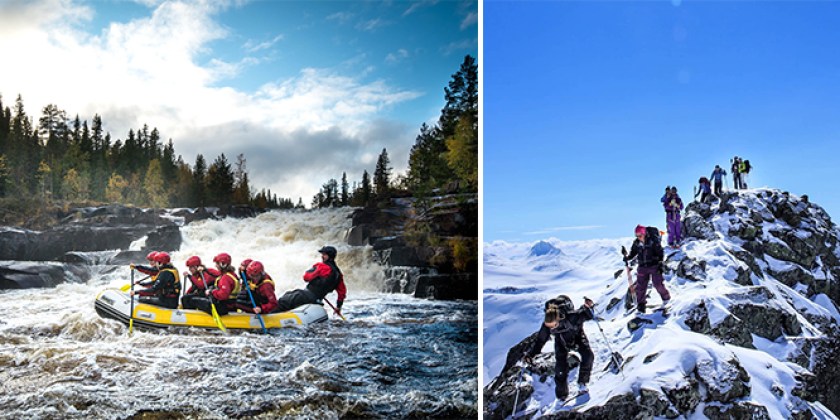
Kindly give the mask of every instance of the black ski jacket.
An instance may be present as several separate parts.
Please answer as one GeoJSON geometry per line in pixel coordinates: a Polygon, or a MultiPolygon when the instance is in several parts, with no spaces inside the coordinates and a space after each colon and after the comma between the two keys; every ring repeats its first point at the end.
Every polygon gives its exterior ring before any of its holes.
{"type": "Polygon", "coordinates": [[[626,261],[630,261],[638,256],[639,267],[652,267],[657,266],[664,260],[664,253],[660,242],[653,240],[650,235],[646,235],[644,244],[637,238],[633,243],[629,254],[627,257],[626,261]]]}
{"type": "Polygon", "coordinates": [[[593,313],[591,309],[582,305],[578,310],[568,313],[564,319],[560,321],[557,328],[551,329],[542,324],[535,342],[532,348],[527,354],[532,357],[541,352],[542,348],[551,336],[555,336],[555,347],[560,346],[568,350],[574,349],[578,346],[583,346],[588,347],[588,340],[583,329],[584,322],[593,319],[593,313]]]}

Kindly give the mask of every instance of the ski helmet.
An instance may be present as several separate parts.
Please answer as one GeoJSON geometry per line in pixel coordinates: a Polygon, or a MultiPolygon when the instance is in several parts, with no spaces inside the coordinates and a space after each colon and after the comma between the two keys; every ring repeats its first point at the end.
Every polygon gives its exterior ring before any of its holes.
{"type": "Polygon", "coordinates": [[[155,256],[157,253],[157,251],[152,251],[148,253],[146,259],[147,261],[151,262],[155,261],[155,256]]]}
{"type": "Polygon", "coordinates": [[[335,259],[337,254],[337,249],[331,246],[325,246],[318,250],[319,253],[322,253],[328,255],[331,259],[335,259]]]}
{"type": "Polygon", "coordinates": [[[240,267],[243,267],[245,270],[250,265],[253,260],[251,259],[246,259],[241,262],[240,267]]]}
{"type": "Polygon", "coordinates": [[[252,261],[247,267],[246,271],[247,275],[250,279],[255,279],[259,277],[264,271],[264,267],[262,263],[258,261],[252,261]]]}
{"type": "Polygon", "coordinates": [[[214,257],[213,261],[216,263],[227,266],[231,264],[232,259],[230,255],[226,253],[220,253],[214,257]]]}
{"type": "Polygon", "coordinates": [[[171,260],[169,254],[165,252],[157,252],[154,257],[154,261],[160,264],[169,264],[171,260]]]}
{"type": "Polygon", "coordinates": [[[191,257],[187,259],[186,264],[187,267],[196,267],[201,265],[201,261],[199,257],[197,256],[191,256],[191,257]]]}

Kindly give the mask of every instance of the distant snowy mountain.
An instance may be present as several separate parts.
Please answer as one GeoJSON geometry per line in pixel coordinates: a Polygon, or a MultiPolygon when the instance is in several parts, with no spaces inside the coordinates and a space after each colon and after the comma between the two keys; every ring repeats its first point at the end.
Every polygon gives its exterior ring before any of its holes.
{"type": "Polygon", "coordinates": [[[530,248],[529,256],[534,257],[554,256],[563,255],[562,251],[551,244],[547,242],[543,241],[539,241],[530,248]]]}
{"type": "MultiPolygon", "coordinates": [[[[557,413],[552,416],[575,415],[596,418],[673,417],[700,418],[835,418],[840,409],[840,315],[836,306],[840,300],[840,231],[823,209],[799,197],[777,190],[763,189],[729,193],[711,206],[694,202],[687,207],[683,224],[687,239],[679,251],[668,250],[665,278],[673,300],[669,318],[654,318],[654,323],[632,331],[627,324],[635,315],[625,310],[624,301],[628,283],[619,251],[621,245],[630,246],[631,238],[566,243],[551,239],[528,244],[514,244],[497,241],[485,245],[484,292],[484,392],[485,418],[506,418],[512,413],[518,367],[513,364],[529,346],[542,320],[543,302],[559,294],[569,295],[578,306],[586,296],[596,301],[603,335],[593,321],[584,326],[596,358],[590,387],[591,401],[574,413],[557,413]],[[611,348],[622,355],[622,373],[607,371],[611,348]],[[539,267],[549,265],[556,269],[542,272],[539,267]]],[[[553,344],[548,343],[522,382],[518,409],[545,405],[553,401],[553,344]]],[[[648,300],[648,305],[660,303],[655,290],[648,300]]],[[[568,380],[575,382],[578,371],[574,368],[568,380]]]]}

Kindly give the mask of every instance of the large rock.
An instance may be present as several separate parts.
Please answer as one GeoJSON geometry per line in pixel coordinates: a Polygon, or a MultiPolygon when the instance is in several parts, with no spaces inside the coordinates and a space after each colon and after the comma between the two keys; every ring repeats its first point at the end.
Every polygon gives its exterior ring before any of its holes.
{"type": "Polygon", "coordinates": [[[478,277],[476,273],[464,273],[460,274],[428,275],[418,276],[415,297],[422,298],[432,298],[440,300],[453,300],[457,299],[472,300],[477,300],[478,288],[478,277]]]}
{"type": "Polygon", "coordinates": [[[53,287],[66,281],[81,282],[88,280],[89,276],[88,270],[78,266],[53,263],[47,264],[24,262],[4,262],[0,264],[0,289],[19,289],[49,287],[53,287]]]}

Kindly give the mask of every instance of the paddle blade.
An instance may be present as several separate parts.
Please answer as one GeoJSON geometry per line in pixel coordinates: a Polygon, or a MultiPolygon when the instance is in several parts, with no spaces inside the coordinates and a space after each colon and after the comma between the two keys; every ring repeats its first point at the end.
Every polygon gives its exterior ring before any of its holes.
{"type": "Polygon", "coordinates": [[[133,318],[131,319],[130,320],[128,334],[131,335],[133,331],[133,318]]]}
{"type": "Polygon", "coordinates": [[[211,304],[211,310],[213,318],[217,326],[222,332],[227,333],[227,330],[222,322],[214,304],[211,304]]]}
{"type": "Polygon", "coordinates": [[[119,289],[124,292],[129,291],[131,287],[131,283],[127,284],[126,284],[119,289]]]}

